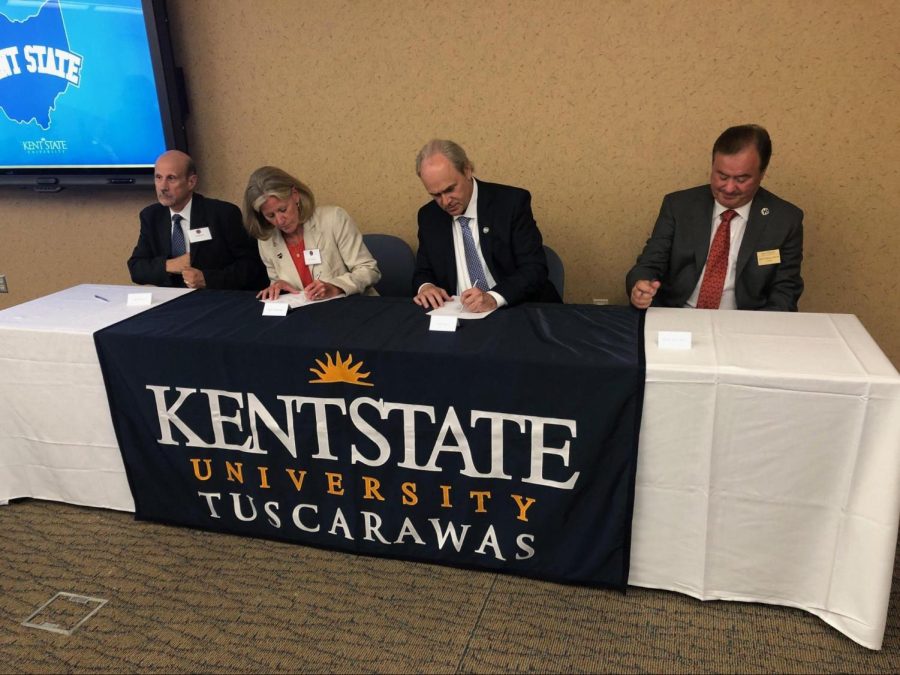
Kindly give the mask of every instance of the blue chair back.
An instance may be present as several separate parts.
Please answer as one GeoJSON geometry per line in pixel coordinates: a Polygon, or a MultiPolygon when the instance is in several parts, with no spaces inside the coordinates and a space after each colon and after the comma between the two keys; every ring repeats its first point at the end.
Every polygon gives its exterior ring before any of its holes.
{"type": "Polygon", "coordinates": [[[561,258],[553,249],[548,246],[544,245],[544,250],[547,260],[549,278],[562,299],[564,296],[565,270],[561,258]]]}
{"type": "Polygon", "coordinates": [[[415,265],[415,257],[411,248],[404,240],[396,236],[383,234],[364,234],[363,239],[366,246],[378,263],[382,276],[375,288],[379,295],[391,297],[412,297],[412,281],[415,265]]]}

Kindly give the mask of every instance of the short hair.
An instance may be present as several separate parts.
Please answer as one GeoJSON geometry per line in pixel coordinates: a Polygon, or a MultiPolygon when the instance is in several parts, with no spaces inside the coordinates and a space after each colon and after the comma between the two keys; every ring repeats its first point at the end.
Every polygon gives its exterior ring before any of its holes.
{"type": "Polygon", "coordinates": [[[264,166],[255,170],[249,178],[244,197],[244,225],[249,235],[258,240],[268,240],[274,228],[260,212],[263,203],[271,197],[283,200],[291,198],[292,189],[297,189],[300,195],[299,206],[299,219],[301,224],[305,223],[315,212],[315,198],[310,188],[294,177],[279,168],[271,166],[264,166]]]}
{"type": "Polygon", "coordinates": [[[720,135],[713,146],[712,155],[713,161],[716,154],[731,155],[737,154],[751,144],[755,146],[760,158],[760,172],[764,173],[768,166],[772,151],[772,143],[767,130],[763,127],[754,123],[729,127],[720,135]]]}
{"type": "Polygon", "coordinates": [[[193,175],[197,175],[196,165],[192,157],[188,156],[187,159],[188,159],[186,167],[186,177],[189,177],[193,175]]]}
{"type": "Polygon", "coordinates": [[[417,176],[421,176],[421,166],[423,161],[434,155],[439,154],[444,155],[460,173],[465,173],[466,169],[474,171],[474,166],[461,146],[451,140],[439,139],[432,139],[422,147],[416,157],[416,172],[417,176]]]}

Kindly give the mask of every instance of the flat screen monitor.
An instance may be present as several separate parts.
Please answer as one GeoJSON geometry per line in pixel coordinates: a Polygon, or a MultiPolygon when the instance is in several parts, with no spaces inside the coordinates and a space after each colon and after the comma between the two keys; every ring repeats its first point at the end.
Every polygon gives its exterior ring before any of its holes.
{"type": "Polygon", "coordinates": [[[71,186],[102,186],[111,188],[151,185],[155,158],[169,148],[188,150],[184,125],[184,83],[174,65],[165,0],[0,0],[0,186],[24,187],[49,193],[71,186]]]}

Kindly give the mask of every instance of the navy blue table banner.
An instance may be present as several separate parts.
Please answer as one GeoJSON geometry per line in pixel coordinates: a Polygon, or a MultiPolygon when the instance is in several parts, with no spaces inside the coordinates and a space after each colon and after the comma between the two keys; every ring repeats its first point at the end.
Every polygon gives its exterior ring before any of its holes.
{"type": "Polygon", "coordinates": [[[464,321],[456,332],[428,331],[429,317],[408,299],[352,297],[300,308],[282,317],[266,316],[251,292],[205,290],[187,294],[94,334],[114,425],[136,507],[136,518],[372,555],[386,556],[622,589],[627,585],[636,464],[644,385],[643,313],[628,307],[538,304],[498,310],[482,320],[464,321]]]}

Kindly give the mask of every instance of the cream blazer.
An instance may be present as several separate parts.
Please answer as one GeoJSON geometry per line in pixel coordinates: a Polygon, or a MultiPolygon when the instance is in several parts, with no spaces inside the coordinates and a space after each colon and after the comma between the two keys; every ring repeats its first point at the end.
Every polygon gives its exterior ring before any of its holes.
{"type": "MultiPolygon", "coordinates": [[[[378,295],[372,286],[380,280],[381,276],[377,263],[365,245],[361,234],[356,224],[347,212],[336,206],[316,207],[314,214],[302,227],[305,249],[319,249],[322,263],[309,266],[313,278],[336,285],[348,295],[355,294],[378,295]]],[[[266,267],[270,281],[283,280],[302,290],[302,282],[281,232],[276,228],[268,240],[258,240],[259,254],[266,267]]]]}

